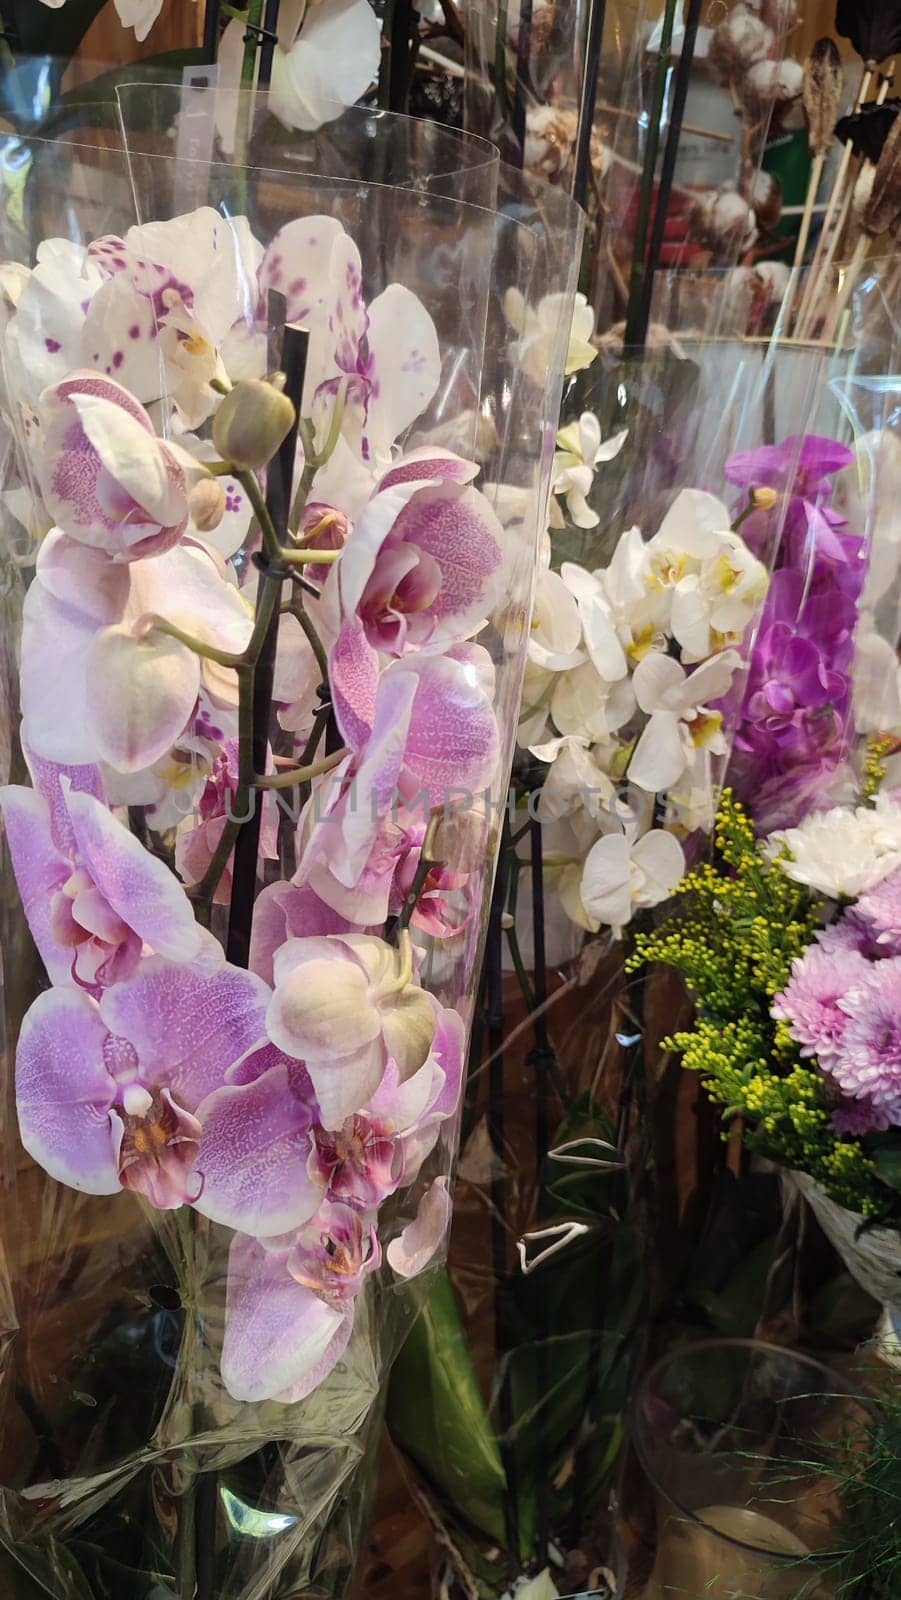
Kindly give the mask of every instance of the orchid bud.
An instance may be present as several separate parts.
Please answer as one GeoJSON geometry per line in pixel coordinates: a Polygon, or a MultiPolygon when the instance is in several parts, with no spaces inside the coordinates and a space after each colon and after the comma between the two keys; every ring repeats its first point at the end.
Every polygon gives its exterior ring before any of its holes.
{"type": "Polygon", "coordinates": [[[226,505],[226,492],[221,479],[208,475],[198,481],[189,492],[188,499],[189,513],[195,528],[200,532],[208,532],[218,527],[222,519],[226,505]]]}
{"type": "Polygon", "coordinates": [[[778,492],[772,487],[761,486],[753,489],[751,495],[752,504],[756,510],[769,511],[775,506],[779,498],[778,492]]]}
{"type": "Polygon", "coordinates": [[[214,443],[223,459],[234,464],[239,470],[260,468],[270,461],[289,432],[295,420],[295,408],[290,399],[279,390],[275,383],[258,379],[248,379],[240,382],[224,397],[214,417],[212,431],[214,443]]]}

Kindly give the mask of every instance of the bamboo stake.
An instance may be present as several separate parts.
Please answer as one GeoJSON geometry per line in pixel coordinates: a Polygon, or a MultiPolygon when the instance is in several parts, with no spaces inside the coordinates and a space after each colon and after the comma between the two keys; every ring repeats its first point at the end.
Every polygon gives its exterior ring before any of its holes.
{"type": "Polygon", "coordinates": [[[806,253],[814,207],[818,195],[826,160],[830,151],[840,110],[844,76],[837,48],[832,38],[824,37],[816,42],[804,62],[803,101],[808,124],[810,151],[814,158],[798,235],[791,275],[782,311],[782,323],[787,328],[806,253]]]}
{"type": "MultiPolygon", "coordinates": [[[[827,282],[827,274],[831,271],[849,220],[857,178],[864,164],[862,160],[846,185],[840,212],[827,242],[827,228],[825,218],[818,245],[820,256],[819,266],[815,254],[804,299],[799,312],[799,323],[796,330],[801,338],[812,337],[820,281],[827,282]]],[[[885,101],[893,80],[894,64],[892,60],[883,78],[874,103],[881,106],[885,101]]],[[[849,155],[854,153],[850,142],[845,148],[845,154],[849,155]]]]}
{"type": "MultiPolygon", "coordinates": [[[[826,206],[819,237],[809,275],[807,289],[799,310],[799,318],[806,317],[808,311],[807,302],[810,294],[811,284],[815,282],[826,245],[826,239],[840,208],[853,152],[850,144],[844,147],[841,159],[826,206]]],[[[854,108],[858,112],[868,96],[874,73],[870,66],[864,66],[854,108]]]]}

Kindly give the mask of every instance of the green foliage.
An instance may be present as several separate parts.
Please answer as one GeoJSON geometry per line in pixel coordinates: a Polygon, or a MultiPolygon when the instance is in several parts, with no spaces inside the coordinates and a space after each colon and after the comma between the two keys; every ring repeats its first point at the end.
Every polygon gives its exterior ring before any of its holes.
{"type": "Polygon", "coordinates": [[[706,1091],[723,1109],[724,1119],[745,1118],[744,1143],[768,1158],[815,1178],[836,1202],[870,1218],[885,1217],[893,1208],[888,1162],[870,1155],[860,1139],[837,1136],[830,1123],[835,1102],[827,1080],[813,1062],[803,1061],[785,1025],[771,1018],[771,1001],[788,983],[792,964],[812,942],[822,919],[822,903],[781,870],[778,859],[768,857],[740,803],[726,790],[715,828],[717,864],[704,864],[682,881],[674,914],[657,932],[637,935],[629,969],[657,960],[681,972],[698,1005],[694,1025],[662,1043],[682,1054],[684,1067],[700,1074],[706,1091]]]}
{"type": "Polygon", "coordinates": [[[500,1453],[484,1404],[450,1280],[442,1271],[393,1368],[388,1404],[388,1423],[393,1439],[417,1465],[429,1483],[450,1498],[462,1516],[490,1537],[503,1543],[505,1531],[504,1505],[506,1481],[500,1453]]]}

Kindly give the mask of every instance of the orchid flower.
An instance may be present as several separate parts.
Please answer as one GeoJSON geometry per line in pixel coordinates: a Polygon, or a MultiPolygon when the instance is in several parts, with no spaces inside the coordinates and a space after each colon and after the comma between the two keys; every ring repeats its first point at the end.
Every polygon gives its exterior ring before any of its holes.
{"type": "Polygon", "coordinates": [[[517,359],[523,370],[532,381],[543,385],[562,337],[568,334],[565,374],[571,376],[589,366],[596,359],[597,351],[592,341],[594,328],[594,312],[583,293],[576,294],[570,326],[564,330],[560,322],[570,305],[570,296],[560,293],[552,293],[543,297],[535,307],[530,306],[519,290],[509,289],[504,296],[504,313],[509,323],[521,338],[515,348],[517,359]]]}
{"type": "MultiPolygon", "coordinates": [[[[629,430],[622,430],[602,443],[600,422],[594,414],[586,410],[577,421],[560,430],[557,435],[557,451],[554,457],[552,483],[552,494],[556,497],[565,497],[569,519],[575,526],[588,529],[598,526],[599,516],[589,507],[587,497],[591,490],[597,465],[612,460],[620,453],[629,430]]],[[[566,522],[555,500],[551,500],[550,527],[565,528],[566,522]]]]}
{"type": "Polygon", "coordinates": [[[339,117],[346,107],[358,100],[378,77],[381,51],[381,25],[367,0],[319,0],[318,4],[305,8],[298,32],[275,51],[269,100],[271,110],[287,126],[311,132],[339,117]]]}
{"type": "Polygon", "coordinates": [[[402,1278],[411,1278],[419,1274],[432,1262],[449,1232],[452,1212],[452,1204],[445,1177],[439,1175],[428,1187],[422,1197],[415,1217],[387,1246],[386,1259],[393,1271],[402,1278]]]}
{"type": "Polygon", "coordinates": [[[352,755],[313,793],[319,819],[306,840],[295,881],[309,885],[316,894],[344,916],[377,922],[387,915],[397,854],[385,824],[402,804],[419,811],[421,821],[461,790],[475,794],[490,783],[498,760],[499,738],[496,717],[489,697],[494,673],[487,651],[477,645],[460,645],[446,655],[406,656],[379,673],[377,657],[358,622],[344,625],[331,657],[331,679],[337,718],[352,755]]]}
{"type": "MultiPolygon", "coordinates": [[[[10,391],[19,402],[35,405],[42,390],[79,369],[89,369],[124,386],[136,400],[145,404],[164,398],[173,402],[184,425],[192,428],[208,418],[218,401],[210,380],[224,377],[228,367],[222,362],[235,338],[242,369],[233,376],[248,376],[247,335],[254,328],[258,297],[256,273],[262,252],[243,217],[223,217],[210,206],[182,216],[132,227],[123,238],[107,237],[85,247],[63,239],[46,240],[38,247],[36,263],[5,331],[5,368],[10,391]]],[[[254,334],[253,376],[265,371],[265,333],[254,334]]]]}
{"type": "Polygon", "coordinates": [[[457,458],[445,458],[441,478],[396,480],[393,474],[368,504],[348,541],[338,571],[342,612],[347,619],[358,615],[371,646],[394,657],[421,648],[441,649],[474,632],[492,610],[501,560],[502,527],[483,494],[467,484],[477,468],[457,458]]]}
{"type": "Polygon", "coordinates": [[[464,1036],[462,1022],[456,1013],[435,1004],[436,1025],[431,1051],[422,1066],[406,1082],[401,1080],[396,1062],[390,1058],[380,1085],[366,1106],[345,1120],[338,1129],[330,1130],[318,1124],[314,1131],[314,1146],[310,1157],[309,1170],[331,1198],[363,1212],[377,1206],[399,1188],[412,1183],[439,1136],[441,1125],[457,1112],[464,1066],[464,1036]]]}
{"type": "Polygon", "coordinates": [[[161,553],[179,541],[188,524],[186,461],[174,448],[157,438],[147,413],[120,384],[88,372],[77,372],[42,393],[38,410],[44,433],[40,464],[42,494],[49,512],[63,532],[122,561],[161,553]]]}
{"type": "Polygon", "coordinates": [[[653,651],[637,665],[632,682],[639,707],[650,717],[629,760],[629,780],[650,793],[662,792],[677,783],[689,766],[695,749],[703,747],[724,755],[727,746],[721,732],[723,714],[708,709],[707,702],[719,699],[727,693],[742,659],[736,651],[727,650],[711,657],[689,675],[677,660],[653,651]]]}
{"type": "Polygon", "coordinates": [[[323,1382],[343,1354],[352,1332],[355,1298],[366,1276],[377,1268],[382,1257],[374,1225],[351,1208],[326,1200],[312,1219],[293,1236],[265,1244],[238,1232],[229,1254],[226,1322],[221,1364],[224,1383],[232,1397],[240,1401],[275,1399],[285,1403],[296,1403],[323,1382]]]}
{"type": "Polygon", "coordinates": [[[593,756],[590,738],[579,734],[564,734],[544,744],[531,746],[530,751],[537,759],[550,763],[547,773],[543,776],[538,803],[538,815],[552,819],[565,815],[582,805],[589,814],[597,815],[614,794],[614,785],[610,777],[593,756]]]}
{"type": "Polygon", "coordinates": [[[583,866],[580,890],[581,899],[595,929],[604,924],[619,930],[629,923],[636,909],[651,907],[666,899],[674,892],[686,869],[684,851],[673,835],[661,829],[654,829],[637,838],[627,829],[600,837],[590,851],[583,866]]]}
{"type": "MultiPolygon", "coordinates": [[[[268,989],[253,975],[208,959],[177,963],[155,956],[143,960],[134,975],[103,990],[98,1001],[78,988],[54,988],[37,997],[23,1020],[17,1053],[16,1080],[20,1131],[26,1150],[53,1178],[87,1193],[112,1194],[124,1187],[142,1192],[155,1206],[165,1209],[201,1200],[208,1215],[217,1215],[217,1194],[235,1183],[236,1164],[251,1134],[247,1123],[221,1128],[223,1110],[214,1093],[224,1087],[227,1071],[264,1033],[268,989]],[[205,1151],[208,1101],[211,1148],[205,1151]]],[[[294,1127],[283,1094],[278,1135],[286,1142],[294,1127]]],[[[308,1141],[295,1159],[299,1172],[306,1175],[308,1141]]],[[[261,1177],[272,1154],[264,1145],[257,1164],[261,1177]]],[[[283,1227],[284,1189],[277,1205],[275,1228],[283,1227]]],[[[283,1166],[279,1177],[283,1186],[289,1176],[283,1166]]]]}
{"type": "Polygon", "coordinates": [[[192,960],[199,952],[202,936],[189,902],[167,866],[148,852],[105,806],[99,772],[94,767],[58,769],[35,760],[36,790],[12,785],[0,790],[0,801],[12,863],[27,920],[39,952],[53,982],[73,981],[91,990],[131,977],[146,948],[174,961],[192,960]]]}
{"type": "Polygon", "coordinates": [[[266,1020],[270,1039],[289,1056],[304,1062],[312,1080],[324,1126],[334,1128],[366,1104],[382,1080],[389,1058],[394,1060],[402,1080],[409,1078],[428,1058],[436,1028],[435,1002],[413,979],[411,956],[375,937],[359,934],[290,939],[274,956],[275,989],[266,1020]]]}
{"type": "Polygon", "coordinates": [[[704,491],[689,489],[681,491],[657,532],[647,545],[649,567],[645,586],[668,605],[668,629],[680,645],[685,662],[699,661],[726,644],[738,643],[765,597],[768,585],[767,572],[738,535],[731,531],[729,514],[722,502],[704,491]]]}
{"type": "MultiPolygon", "coordinates": [[[[228,821],[230,809],[238,790],[238,745],[236,740],[229,740],[214,758],[209,775],[198,800],[199,822],[192,828],[182,828],[176,839],[176,867],[183,882],[194,885],[201,881],[215,854],[228,821]]],[[[275,860],[278,854],[278,817],[274,794],[269,790],[263,795],[259,850],[264,859],[275,860]]],[[[231,896],[233,857],[232,853],[214,890],[214,903],[228,904],[231,896]]]]}
{"type": "Polygon", "coordinates": [[[292,221],[277,232],[266,252],[259,273],[261,293],[273,287],[286,295],[288,320],[309,330],[310,337],[302,412],[312,417],[323,435],[332,419],[337,393],[343,386],[346,406],[342,433],[365,463],[373,468],[390,466],[392,446],[424,410],[436,392],[440,376],[440,355],[434,322],[417,296],[399,284],[390,285],[367,306],[363,300],[361,261],[358,249],[335,217],[317,216],[292,221]]]}
{"type": "Polygon", "coordinates": [[[220,576],[214,558],[199,546],[182,546],[145,560],[121,563],[54,530],[40,547],[34,579],[25,599],[22,648],[21,691],[27,741],[38,756],[67,765],[103,761],[119,772],[137,772],[159,760],[176,742],[190,720],[203,684],[215,699],[236,702],[235,673],[203,660],[181,641],[148,627],[147,616],[159,615],[204,642],[230,653],[239,653],[248,645],[253,620],[236,590],[220,576]]]}

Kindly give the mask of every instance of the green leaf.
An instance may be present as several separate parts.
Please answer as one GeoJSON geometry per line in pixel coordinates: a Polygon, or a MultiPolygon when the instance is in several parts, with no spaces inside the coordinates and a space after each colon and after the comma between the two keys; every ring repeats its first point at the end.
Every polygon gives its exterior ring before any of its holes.
{"type": "Polygon", "coordinates": [[[872,1157],[880,1178],[889,1187],[897,1191],[901,1191],[901,1148],[887,1148],[873,1150],[872,1157]]]}
{"type": "Polygon", "coordinates": [[[504,1509],[506,1482],[499,1449],[484,1405],[450,1280],[443,1271],[394,1364],[389,1391],[387,1417],[390,1433],[396,1444],[414,1461],[426,1480],[450,1499],[460,1514],[490,1537],[503,1544],[505,1536],[504,1509]]]}

